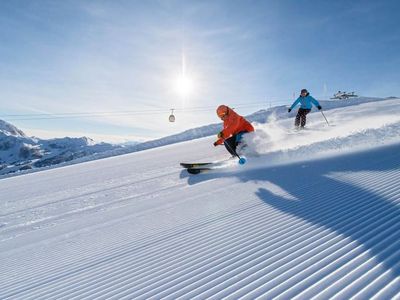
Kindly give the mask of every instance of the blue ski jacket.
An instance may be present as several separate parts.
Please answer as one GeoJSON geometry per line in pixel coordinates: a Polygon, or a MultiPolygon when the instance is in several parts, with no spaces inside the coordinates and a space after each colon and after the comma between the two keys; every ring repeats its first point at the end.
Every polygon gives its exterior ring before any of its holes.
{"type": "Polygon", "coordinates": [[[318,101],[314,98],[308,94],[304,97],[300,96],[296,99],[290,108],[291,109],[292,109],[297,105],[300,103],[302,109],[310,109],[312,108],[312,104],[314,104],[316,107],[320,105],[318,101]]]}

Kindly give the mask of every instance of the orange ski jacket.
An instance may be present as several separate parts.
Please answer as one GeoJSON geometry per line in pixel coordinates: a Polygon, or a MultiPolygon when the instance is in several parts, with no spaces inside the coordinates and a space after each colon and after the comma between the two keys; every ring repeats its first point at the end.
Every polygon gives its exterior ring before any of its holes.
{"type": "Polygon", "coordinates": [[[241,132],[250,132],[254,131],[254,127],[243,117],[237,114],[235,111],[228,107],[226,118],[223,121],[223,123],[222,138],[219,138],[215,143],[219,145],[224,143],[224,139],[226,139],[230,137],[235,134],[237,134],[241,132]]]}

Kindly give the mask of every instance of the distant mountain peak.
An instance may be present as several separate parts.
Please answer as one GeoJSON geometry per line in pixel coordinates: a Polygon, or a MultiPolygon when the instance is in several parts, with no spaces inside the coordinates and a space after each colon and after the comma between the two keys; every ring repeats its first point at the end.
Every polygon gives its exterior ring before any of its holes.
{"type": "Polygon", "coordinates": [[[0,121],[0,133],[2,133],[5,135],[9,136],[24,137],[24,138],[27,137],[24,132],[13,125],[5,121],[1,120],[0,121]]]}
{"type": "Polygon", "coordinates": [[[38,138],[32,138],[25,135],[25,133],[10,123],[0,120],[0,175],[55,165],[68,162],[77,159],[103,152],[113,150],[121,146],[104,143],[97,144],[95,141],[88,137],[83,137],[77,138],[71,137],[57,138],[45,140],[38,138]]]}

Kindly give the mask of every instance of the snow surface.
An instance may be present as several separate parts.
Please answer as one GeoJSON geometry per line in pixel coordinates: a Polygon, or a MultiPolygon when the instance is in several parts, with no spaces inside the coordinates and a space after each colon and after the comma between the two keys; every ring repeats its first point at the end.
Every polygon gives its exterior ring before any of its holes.
{"type": "Polygon", "coordinates": [[[327,126],[320,112],[310,113],[308,120],[308,130],[297,132],[291,130],[293,119],[282,119],[271,113],[266,124],[256,124],[256,133],[245,137],[252,149],[247,163],[192,176],[180,168],[179,162],[218,160],[228,157],[223,147],[212,147],[213,136],[138,152],[0,180],[0,299],[239,299],[288,299],[292,298],[303,299],[400,299],[400,139],[400,115],[399,98],[330,109],[324,112],[332,126],[327,126]]]}

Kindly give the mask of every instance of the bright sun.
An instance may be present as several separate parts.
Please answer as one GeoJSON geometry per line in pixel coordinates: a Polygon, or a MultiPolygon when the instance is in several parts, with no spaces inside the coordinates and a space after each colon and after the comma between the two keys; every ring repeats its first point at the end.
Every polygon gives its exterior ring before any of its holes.
{"type": "Polygon", "coordinates": [[[181,75],[176,79],[175,86],[176,91],[182,96],[184,97],[188,96],[192,93],[193,89],[193,82],[191,79],[184,75],[181,75]]]}

